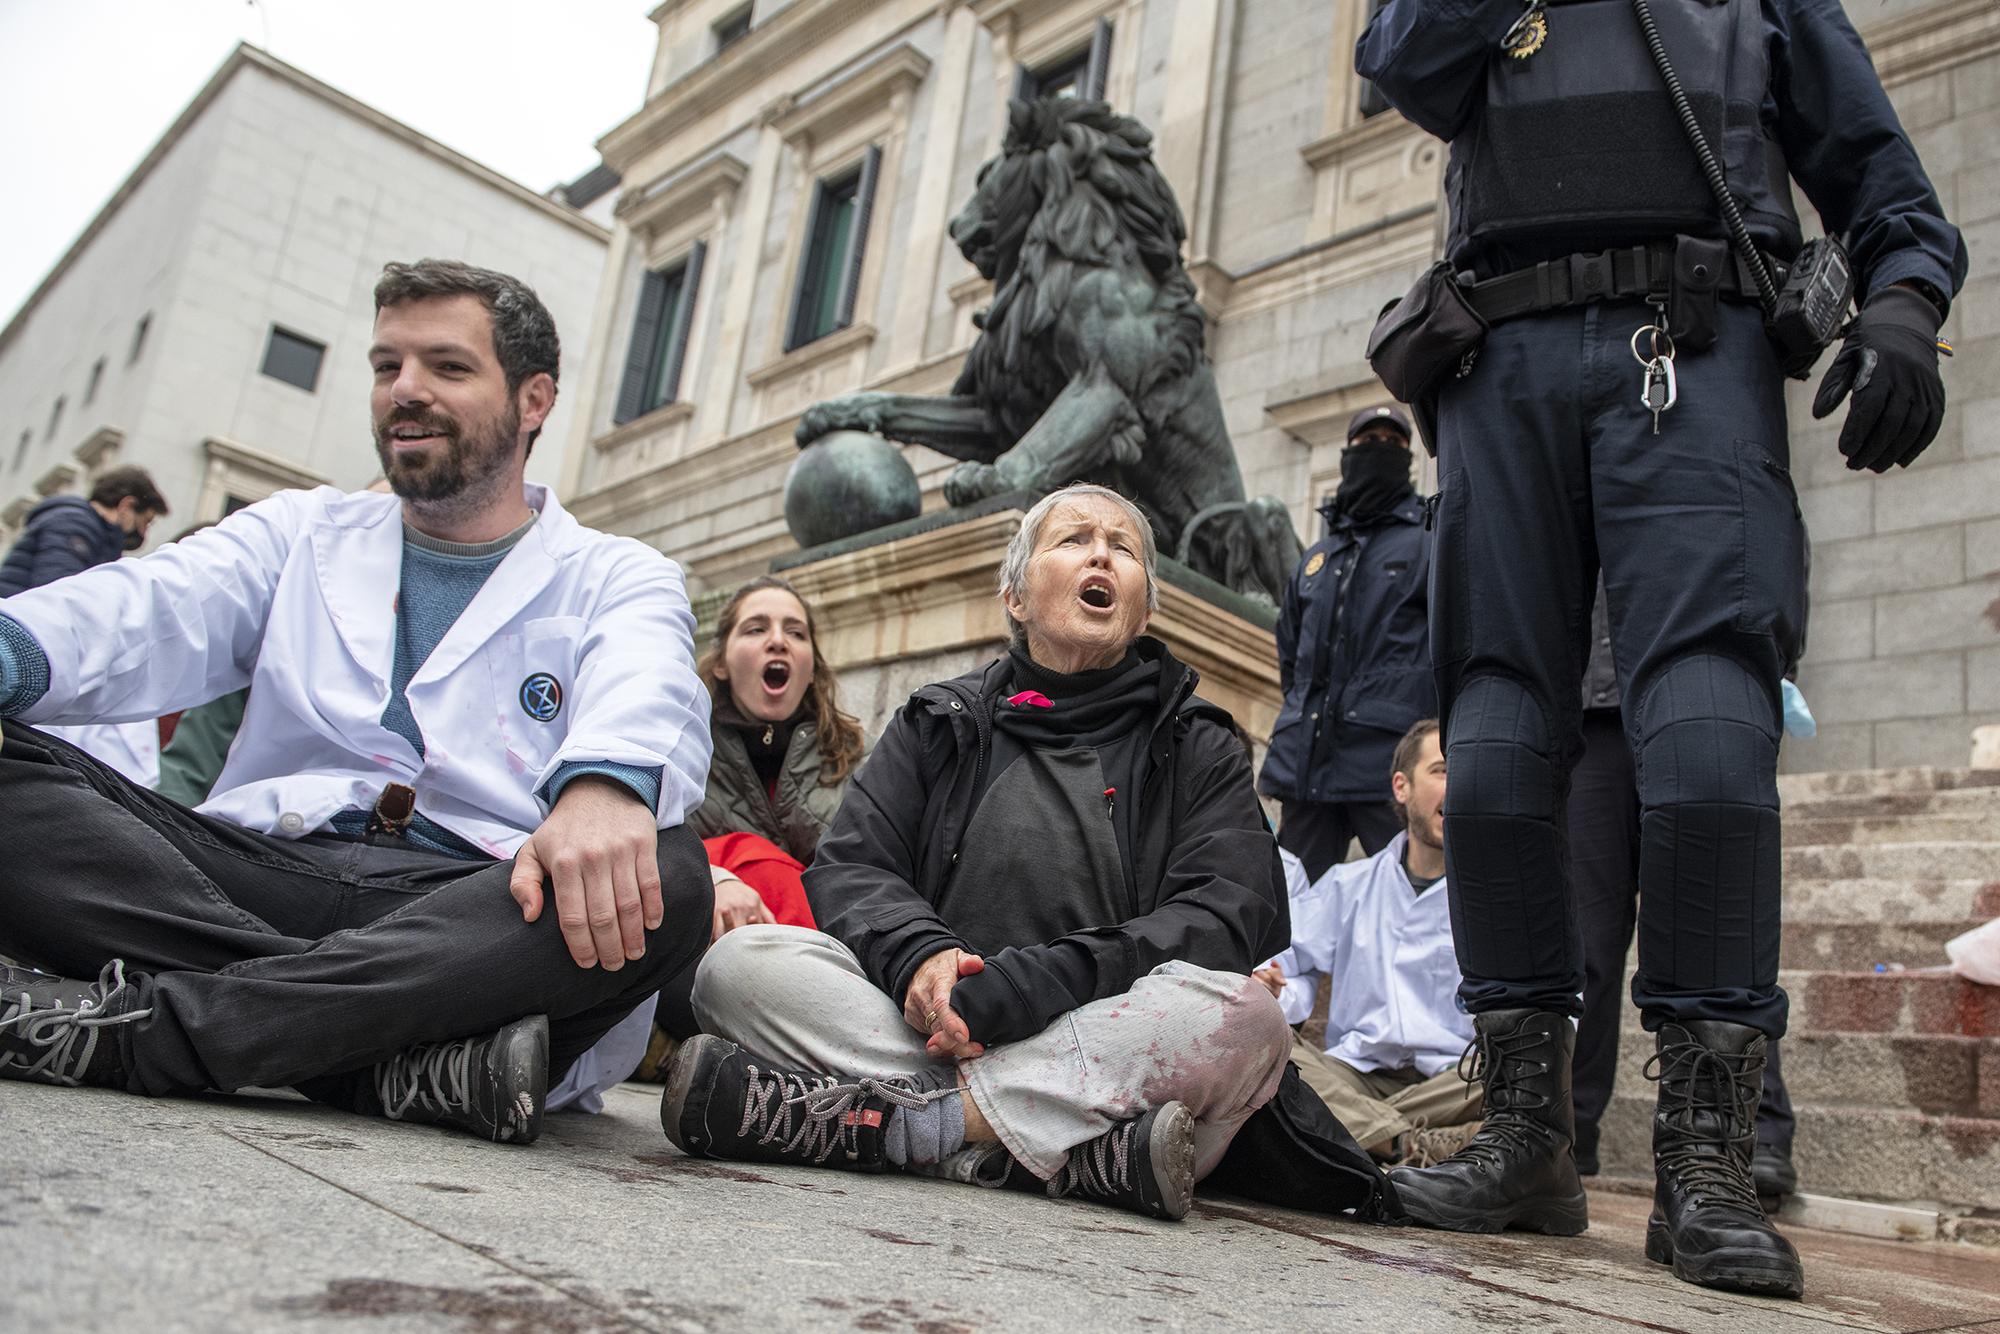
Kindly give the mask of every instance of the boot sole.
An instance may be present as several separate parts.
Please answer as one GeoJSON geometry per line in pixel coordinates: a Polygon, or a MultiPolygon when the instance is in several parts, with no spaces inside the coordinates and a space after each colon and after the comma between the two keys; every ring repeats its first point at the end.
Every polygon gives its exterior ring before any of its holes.
{"type": "Polygon", "coordinates": [[[488,1059],[501,1098],[497,1100],[492,1138],[495,1143],[532,1144],[539,1136],[548,1084],[549,1023],[545,1015],[532,1015],[504,1028],[497,1037],[488,1059]],[[504,1096],[508,1090],[514,1091],[510,1100],[504,1096]]]}
{"type": "Polygon", "coordinates": [[[696,1086],[698,1073],[705,1061],[721,1061],[737,1050],[736,1045],[712,1034],[699,1034],[681,1043],[665,1069],[661,1113],[662,1126],[668,1140],[684,1153],[694,1156],[711,1156],[701,1147],[691,1147],[682,1125],[689,1096],[696,1086]]]}
{"type": "Polygon", "coordinates": [[[1803,1274],[1799,1264],[1762,1252],[1729,1247],[1693,1258],[1677,1252],[1665,1226],[1649,1223],[1644,1251],[1649,1261],[1670,1266],[1676,1278],[1689,1284],[1756,1295],[1779,1296],[1796,1299],[1803,1296],[1803,1274]]]}
{"type": "Polygon", "coordinates": [[[1148,1152],[1155,1182],[1159,1189],[1158,1216],[1175,1221],[1184,1220],[1192,1205],[1195,1165],[1194,1118],[1185,1105],[1175,1102],[1163,1108],[1152,1127],[1148,1142],[1148,1152]]]}
{"type": "Polygon", "coordinates": [[[1588,1197],[1581,1191],[1569,1198],[1552,1200],[1539,1199],[1522,1201],[1497,1213],[1462,1209],[1445,1202],[1425,1199],[1412,1192],[1399,1189],[1399,1198],[1406,1214],[1414,1221],[1424,1226],[1461,1233],[1494,1234],[1510,1228],[1555,1236],[1581,1235],[1588,1227],[1588,1197]]]}

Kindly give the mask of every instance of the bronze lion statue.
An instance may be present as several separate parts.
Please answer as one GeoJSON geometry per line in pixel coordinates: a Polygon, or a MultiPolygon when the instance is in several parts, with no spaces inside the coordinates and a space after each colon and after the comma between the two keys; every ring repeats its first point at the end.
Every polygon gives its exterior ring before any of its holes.
{"type": "Polygon", "coordinates": [[[1152,160],[1150,131],[1099,102],[1052,98],[1011,104],[1003,155],[982,165],[973,197],[949,228],[966,259],[996,285],[992,305],[974,319],[981,330],[949,397],[854,393],[811,406],[796,429],[801,447],[834,430],[861,430],[928,447],[962,461],[945,485],[946,501],[957,507],[1013,491],[1041,495],[1077,480],[1105,484],[1134,500],[1151,519],[1161,549],[1236,590],[1276,599],[1301,552],[1287,513],[1275,499],[1247,500],[1204,345],[1205,320],[1179,254],[1186,231],[1178,205],[1152,160]]]}

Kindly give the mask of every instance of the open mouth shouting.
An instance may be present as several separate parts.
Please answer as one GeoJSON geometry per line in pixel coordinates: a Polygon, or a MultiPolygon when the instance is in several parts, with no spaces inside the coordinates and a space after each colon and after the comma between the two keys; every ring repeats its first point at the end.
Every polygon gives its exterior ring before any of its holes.
{"type": "Polygon", "coordinates": [[[760,678],[762,687],[767,697],[775,700],[783,697],[792,680],[793,672],[792,666],[788,661],[773,659],[764,665],[760,678]]]}
{"type": "Polygon", "coordinates": [[[1108,575],[1092,575],[1085,578],[1079,590],[1079,600],[1092,611],[1109,612],[1115,609],[1117,594],[1115,582],[1108,575]]]}

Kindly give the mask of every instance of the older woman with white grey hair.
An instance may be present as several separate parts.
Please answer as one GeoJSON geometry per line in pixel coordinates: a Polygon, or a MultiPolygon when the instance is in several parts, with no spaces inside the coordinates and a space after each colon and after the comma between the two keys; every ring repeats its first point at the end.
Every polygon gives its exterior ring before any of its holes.
{"type": "Polygon", "coordinates": [[[1029,510],[1002,563],[999,591],[1014,642],[992,665],[918,690],[885,728],[804,877],[820,931],[755,925],[725,935],[703,960],[692,999],[706,1034],[679,1049],[661,1110],[668,1137],[686,1152],[714,1157],[880,1170],[886,1167],[1092,1199],[1176,1219],[1243,1123],[1276,1091],[1291,1037],[1271,994],[1246,974],[1288,940],[1283,873],[1230,717],[1194,696],[1196,674],[1143,632],[1157,601],[1154,540],[1144,515],[1115,491],[1082,484],[1053,493],[1029,510]]]}

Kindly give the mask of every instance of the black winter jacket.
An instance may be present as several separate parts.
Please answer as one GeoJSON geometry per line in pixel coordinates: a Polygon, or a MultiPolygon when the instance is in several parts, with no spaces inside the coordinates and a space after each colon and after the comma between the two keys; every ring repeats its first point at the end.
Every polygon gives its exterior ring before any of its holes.
{"type": "MultiPolygon", "coordinates": [[[[1193,696],[1197,675],[1155,642],[1141,640],[1142,651],[1160,655],[1163,675],[1162,706],[1152,722],[1137,841],[1131,853],[1134,899],[1123,921],[1081,924],[1066,938],[1083,943],[1096,963],[1096,994],[1072,997],[1037,966],[1038,947],[1012,948],[988,958],[988,970],[1000,969],[1036,1014],[1031,1033],[1084,1002],[1124,993],[1139,978],[1170,959],[1245,974],[1289,942],[1288,904],[1277,849],[1255,797],[1248,762],[1227,713],[1193,696]]],[[[819,927],[852,948],[874,984],[900,1003],[919,964],[943,949],[968,947],[936,909],[969,825],[990,747],[993,709],[1012,673],[1005,658],[959,678],[923,687],[893,716],[869,758],[857,772],[803,882],[819,927]]]]}
{"type": "Polygon", "coordinates": [[[0,565],[0,597],[12,596],[103,563],[118,560],[123,553],[126,532],[101,517],[83,497],[59,494],[42,502],[31,511],[21,535],[0,565]]]}
{"type": "Polygon", "coordinates": [[[1433,535],[1424,528],[1424,503],[1412,494],[1381,519],[1359,527],[1328,503],[1321,508],[1328,534],[1308,549],[1284,592],[1276,634],[1284,699],[1258,783],[1264,795],[1288,801],[1387,802],[1394,746],[1413,723],[1437,713],[1428,637],[1428,584],[1433,535]]]}

